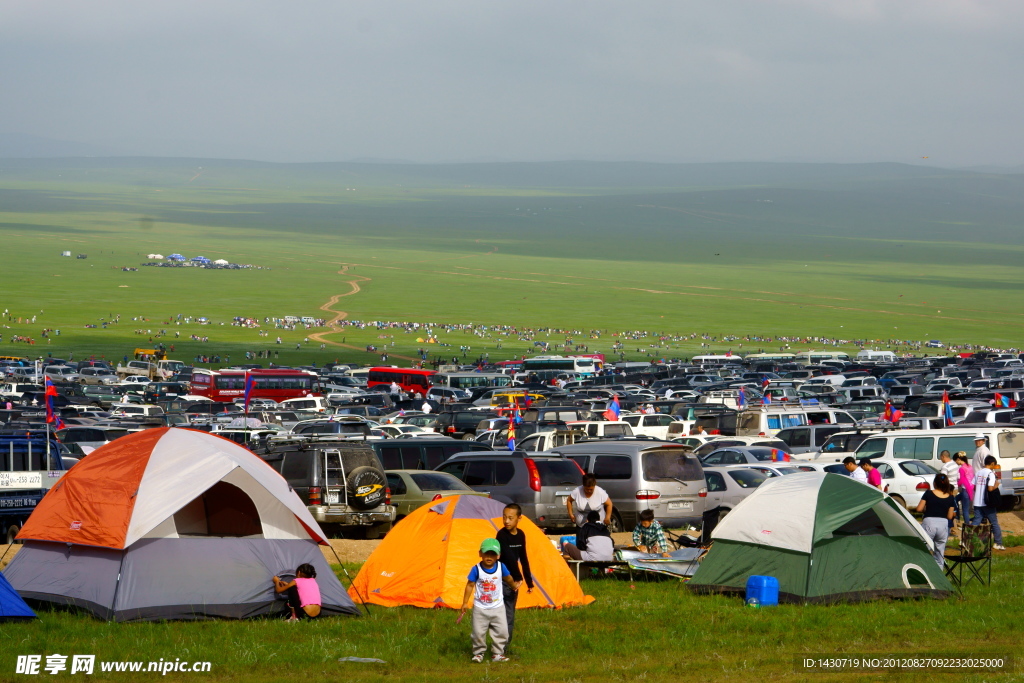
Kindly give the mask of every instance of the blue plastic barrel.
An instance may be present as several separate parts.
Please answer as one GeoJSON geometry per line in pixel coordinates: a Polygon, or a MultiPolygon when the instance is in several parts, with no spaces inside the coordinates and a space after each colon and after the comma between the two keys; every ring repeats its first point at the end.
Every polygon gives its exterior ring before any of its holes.
{"type": "Polygon", "coordinates": [[[769,576],[759,576],[755,575],[748,578],[746,585],[746,598],[748,604],[755,604],[761,606],[773,606],[778,604],[779,588],[779,582],[775,577],[769,576]]]}
{"type": "Polygon", "coordinates": [[[562,549],[566,543],[571,543],[575,545],[576,539],[576,535],[565,535],[560,538],[559,543],[559,549],[562,549]]]}

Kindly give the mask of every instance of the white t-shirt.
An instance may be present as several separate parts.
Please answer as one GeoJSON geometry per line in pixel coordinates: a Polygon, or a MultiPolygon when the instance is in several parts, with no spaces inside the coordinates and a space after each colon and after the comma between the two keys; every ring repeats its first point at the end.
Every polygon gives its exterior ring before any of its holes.
{"type": "Polygon", "coordinates": [[[959,478],[959,466],[955,461],[951,460],[950,461],[942,464],[940,472],[946,475],[951,485],[955,488],[958,486],[959,478]]]}
{"type": "Polygon", "coordinates": [[[978,472],[975,477],[975,481],[973,501],[975,507],[986,507],[985,498],[987,489],[996,483],[996,478],[993,471],[986,468],[978,472]]]}
{"type": "Polygon", "coordinates": [[[851,474],[852,478],[865,484],[868,484],[868,476],[866,471],[862,468],[858,466],[851,474]]]}
{"type": "Polygon", "coordinates": [[[590,498],[586,497],[581,485],[570,494],[570,498],[573,502],[573,508],[576,526],[581,527],[587,520],[588,511],[595,510],[600,513],[600,521],[604,521],[604,503],[609,500],[609,496],[605,490],[599,486],[595,486],[595,490],[590,498]]]}

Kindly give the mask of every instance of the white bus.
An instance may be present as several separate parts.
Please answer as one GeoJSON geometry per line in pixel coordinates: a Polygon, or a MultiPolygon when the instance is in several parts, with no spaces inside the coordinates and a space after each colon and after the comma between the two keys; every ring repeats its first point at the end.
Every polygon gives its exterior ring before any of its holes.
{"type": "Polygon", "coordinates": [[[510,375],[502,373],[462,372],[440,372],[430,376],[430,383],[434,386],[448,387],[456,389],[468,390],[478,387],[501,387],[511,385],[513,379],[510,375]]]}
{"type": "Polygon", "coordinates": [[[739,355],[716,355],[710,354],[695,356],[691,359],[691,363],[703,367],[718,367],[731,364],[742,364],[743,360],[739,355]]]}
{"type": "Polygon", "coordinates": [[[795,360],[800,363],[814,365],[822,363],[824,361],[837,361],[850,362],[850,358],[848,354],[843,352],[819,351],[802,351],[795,354],[795,360]]]}
{"type": "Polygon", "coordinates": [[[602,369],[603,365],[600,360],[590,357],[537,356],[523,361],[521,372],[526,373],[554,370],[579,374],[585,376],[594,375],[602,369]]]}

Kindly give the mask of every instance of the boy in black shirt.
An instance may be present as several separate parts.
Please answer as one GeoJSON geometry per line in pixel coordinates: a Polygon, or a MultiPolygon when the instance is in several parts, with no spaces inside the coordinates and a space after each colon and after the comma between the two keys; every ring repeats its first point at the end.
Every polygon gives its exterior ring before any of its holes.
{"type": "Polygon", "coordinates": [[[534,587],[527,554],[525,533],[518,530],[521,513],[521,508],[518,504],[510,503],[503,510],[503,528],[495,535],[501,546],[500,560],[508,570],[514,582],[514,588],[502,584],[504,604],[508,629],[508,638],[506,642],[506,653],[512,639],[516,605],[519,588],[525,579],[530,594],[534,587]]]}

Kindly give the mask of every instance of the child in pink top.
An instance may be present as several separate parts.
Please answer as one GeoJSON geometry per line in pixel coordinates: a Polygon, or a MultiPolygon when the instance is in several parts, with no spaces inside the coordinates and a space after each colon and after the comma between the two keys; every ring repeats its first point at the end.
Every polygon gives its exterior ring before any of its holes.
{"type": "Polygon", "coordinates": [[[288,583],[276,576],[273,579],[276,593],[286,592],[288,596],[288,605],[291,611],[291,615],[288,621],[297,621],[301,618],[315,618],[320,614],[322,605],[319,587],[316,581],[316,569],[310,564],[306,563],[299,566],[296,570],[296,578],[288,583]]]}

